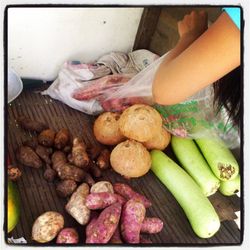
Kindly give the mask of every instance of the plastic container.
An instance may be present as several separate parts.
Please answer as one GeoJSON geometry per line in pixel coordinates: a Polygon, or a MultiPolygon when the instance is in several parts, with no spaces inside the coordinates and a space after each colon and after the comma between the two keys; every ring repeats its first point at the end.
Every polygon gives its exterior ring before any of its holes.
{"type": "Polygon", "coordinates": [[[12,102],[13,100],[17,98],[22,91],[23,89],[23,83],[21,79],[15,71],[11,68],[9,68],[8,71],[8,103],[12,102]]]}

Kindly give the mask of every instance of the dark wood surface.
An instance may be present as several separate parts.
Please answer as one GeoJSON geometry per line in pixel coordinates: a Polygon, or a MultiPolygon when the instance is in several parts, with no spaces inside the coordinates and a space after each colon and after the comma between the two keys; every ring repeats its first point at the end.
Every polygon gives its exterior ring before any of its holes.
{"type": "MultiPolygon", "coordinates": [[[[66,213],[64,207],[67,200],[58,197],[55,191],[55,187],[53,183],[48,183],[43,177],[43,173],[44,169],[32,169],[18,164],[15,157],[15,150],[19,145],[34,134],[26,132],[18,126],[15,119],[21,115],[25,115],[33,119],[37,119],[48,123],[51,128],[58,130],[64,126],[70,129],[72,136],[80,136],[87,144],[94,145],[97,143],[94,138],[92,128],[94,117],[89,116],[73,109],[58,101],[54,100],[47,96],[43,96],[34,91],[25,90],[17,99],[7,106],[8,124],[7,123],[8,141],[8,150],[12,163],[19,166],[23,174],[21,178],[17,183],[20,194],[21,202],[21,216],[20,221],[17,226],[8,237],[12,236],[15,238],[25,237],[29,244],[35,244],[31,239],[31,234],[32,224],[39,215],[46,211],[52,210],[60,212],[65,217],[65,226],[68,227],[72,226],[76,227],[80,235],[81,240],[79,244],[84,244],[84,227],[77,224],[77,222],[66,213]]],[[[106,170],[100,180],[108,180],[113,183],[118,181],[128,183],[137,191],[148,197],[152,201],[153,206],[147,209],[147,216],[155,216],[161,218],[164,222],[164,228],[160,233],[146,236],[156,244],[169,244],[173,245],[178,244],[239,244],[241,241],[241,234],[234,220],[234,211],[240,210],[240,200],[237,196],[229,197],[224,197],[218,192],[210,198],[222,220],[221,227],[219,231],[210,239],[200,239],[194,233],[183,211],[169,191],[161,183],[154,175],[151,171],[141,178],[126,180],[122,177],[111,170],[106,170]]],[[[173,157],[172,151],[169,147],[166,152],[173,157]]]]}

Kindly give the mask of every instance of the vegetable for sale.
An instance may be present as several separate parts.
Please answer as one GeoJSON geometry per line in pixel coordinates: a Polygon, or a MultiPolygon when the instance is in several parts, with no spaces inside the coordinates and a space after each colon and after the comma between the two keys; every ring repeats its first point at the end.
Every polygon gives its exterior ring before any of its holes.
{"type": "Polygon", "coordinates": [[[8,165],[8,178],[12,181],[16,181],[20,178],[22,174],[21,170],[17,167],[10,165],[8,165]]]}
{"type": "Polygon", "coordinates": [[[86,205],[89,209],[93,210],[97,209],[101,209],[105,208],[110,205],[117,202],[117,198],[116,198],[115,194],[107,192],[102,192],[98,193],[93,193],[89,194],[86,198],[86,205]]]}
{"type": "Polygon", "coordinates": [[[20,199],[18,190],[16,184],[14,183],[10,180],[8,180],[8,193],[7,216],[7,232],[10,233],[16,226],[19,221],[20,217],[20,210],[21,208],[20,203],[20,199]]]}
{"type": "Polygon", "coordinates": [[[177,158],[181,164],[184,169],[185,169],[201,188],[203,193],[207,196],[214,194],[218,189],[220,185],[220,180],[214,175],[209,166],[203,157],[195,143],[192,139],[183,138],[174,136],[172,136],[171,143],[172,148],[177,158]]]}
{"type": "Polygon", "coordinates": [[[119,144],[112,150],[110,158],[110,162],[113,169],[118,173],[125,177],[130,178],[139,177],[144,175],[149,171],[151,164],[151,160],[150,155],[146,148],[140,143],[136,141],[132,140],[127,140],[119,144]]]}
{"type": "Polygon", "coordinates": [[[24,129],[32,132],[37,132],[39,133],[44,130],[48,128],[48,126],[44,123],[39,121],[33,120],[27,117],[23,116],[19,117],[17,119],[18,124],[24,129]]]}
{"type": "Polygon", "coordinates": [[[70,134],[68,129],[67,128],[63,128],[61,129],[57,132],[55,136],[54,143],[55,148],[60,150],[61,149],[65,148],[69,142],[70,138],[70,134]]]}
{"type": "Polygon", "coordinates": [[[96,182],[92,187],[91,186],[90,193],[98,193],[103,192],[114,193],[113,187],[111,183],[107,181],[98,181],[100,182],[96,182]]]}
{"type": "Polygon", "coordinates": [[[71,196],[69,201],[68,202],[65,207],[66,211],[80,224],[82,225],[86,225],[89,221],[90,217],[90,211],[88,207],[86,205],[86,198],[89,193],[89,187],[86,183],[82,183],[71,196]]]}
{"type": "Polygon", "coordinates": [[[39,168],[43,166],[43,164],[41,160],[37,154],[35,153],[33,149],[27,146],[21,146],[17,149],[16,156],[17,160],[22,164],[29,167],[35,168],[39,168]]]}
{"type": "Polygon", "coordinates": [[[63,228],[59,233],[57,236],[56,243],[59,244],[77,244],[79,241],[79,236],[77,231],[75,230],[77,229],[71,228],[63,228]]]}
{"type": "Polygon", "coordinates": [[[202,192],[200,188],[196,182],[179,166],[165,154],[161,151],[157,150],[152,150],[151,153],[152,161],[152,165],[151,169],[154,173],[161,181],[173,195],[177,201],[183,209],[195,233],[201,238],[210,238],[219,230],[220,226],[220,221],[218,216],[214,208],[206,196],[202,192]]]}
{"type": "Polygon", "coordinates": [[[239,167],[237,162],[231,151],[227,148],[225,144],[222,140],[218,138],[214,139],[201,138],[195,140],[208,163],[216,177],[223,181],[232,180],[238,175],[239,171],[239,167]]]}
{"type": "Polygon", "coordinates": [[[117,203],[115,203],[107,207],[102,211],[97,219],[93,224],[86,238],[86,243],[88,243],[103,244],[108,243],[115,231],[118,225],[121,213],[121,204],[117,203]]]}
{"type": "Polygon", "coordinates": [[[51,168],[49,164],[46,164],[46,168],[44,172],[44,175],[43,175],[46,181],[47,180],[49,182],[50,182],[54,181],[55,177],[56,177],[57,173],[54,169],[51,168]]]}
{"type": "Polygon", "coordinates": [[[47,130],[43,130],[38,136],[38,140],[39,144],[45,146],[45,147],[49,147],[53,146],[54,142],[55,135],[55,131],[51,129],[45,129],[47,130]]]}
{"type": "Polygon", "coordinates": [[[123,136],[119,129],[118,121],[120,117],[119,113],[106,112],[98,116],[94,123],[93,130],[96,139],[101,143],[107,145],[115,145],[125,140],[125,136],[123,136]]]}
{"type": "Polygon", "coordinates": [[[126,243],[130,243],[135,244],[140,242],[140,232],[143,220],[144,220],[145,216],[146,210],[143,204],[142,203],[132,199],[129,199],[125,204],[122,211],[121,222],[121,233],[123,238],[126,243]]]}
{"type": "Polygon", "coordinates": [[[35,149],[36,154],[46,163],[49,164],[51,164],[51,161],[50,156],[52,152],[52,148],[48,148],[41,145],[37,145],[37,147],[35,149]]]}
{"type": "Polygon", "coordinates": [[[86,169],[88,165],[90,160],[89,159],[88,155],[86,151],[86,146],[84,142],[79,138],[74,138],[73,142],[72,153],[72,157],[74,165],[81,168],[85,168],[86,169]]]}
{"type": "Polygon", "coordinates": [[[221,181],[221,182],[219,190],[222,194],[226,196],[230,196],[236,194],[238,191],[239,193],[240,188],[240,184],[241,180],[240,179],[240,175],[237,176],[237,177],[232,180],[225,181],[221,181]]]}
{"type": "Polygon", "coordinates": [[[143,143],[144,146],[149,150],[153,149],[164,150],[169,144],[171,140],[171,135],[166,129],[162,128],[159,132],[160,133],[155,134],[153,138],[143,143]]]}
{"type": "Polygon", "coordinates": [[[120,230],[119,225],[118,225],[109,242],[109,243],[114,244],[121,244],[124,242],[122,242],[120,230]]]}
{"type": "Polygon", "coordinates": [[[142,104],[135,104],[123,111],[122,115],[120,116],[119,123],[119,128],[121,132],[125,137],[136,140],[140,142],[145,142],[152,139],[156,134],[160,133],[162,126],[162,119],[159,113],[155,109],[150,106],[142,104]]]}
{"type": "Polygon", "coordinates": [[[115,183],[113,186],[115,193],[119,194],[128,200],[131,199],[141,202],[145,207],[146,208],[150,207],[152,204],[150,200],[149,200],[143,195],[136,192],[128,185],[124,183],[115,183]]]}
{"type": "Polygon", "coordinates": [[[100,169],[94,162],[90,161],[89,164],[88,168],[90,173],[95,177],[98,178],[102,176],[102,171],[100,169]]]}
{"type": "Polygon", "coordinates": [[[73,180],[69,180],[65,179],[67,180],[62,180],[57,183],[56,186],[56,190],[57,194],[61,197],[65,197],[69,196],[75,191],[77,187],[77,183],[73,180]]]}
{"type": "Polygon", "coordinates": [[[143,233],[147,233],[151,234],[158,233],[162,230],[163,226],[163,221],[161,219],[154,217],[148,217],[144,218],[144,219],[142,223],[141,230],[140,232],[143,233]]]}
{"type": "Polygon", "coordinates": [[[44,243],[52,241],[57,235],[64,225],[64,219],[62,215],[60,213],[52,211],[48,211],[39,216],[35,221],[32,228],[32,239],[40,243],[44,243]]]}
{"type": "Polygon", "coordinates": [[[106,169],[110,167],[110,151],[107,149],[105,149],[101,151],[99,156],[98,157],[96,161],[96,165],[101,169],[106,169]]]}

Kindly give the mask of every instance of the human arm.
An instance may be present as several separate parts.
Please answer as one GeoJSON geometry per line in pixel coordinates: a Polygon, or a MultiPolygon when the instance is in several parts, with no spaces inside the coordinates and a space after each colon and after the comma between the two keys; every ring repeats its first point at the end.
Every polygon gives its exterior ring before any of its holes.
{"type": "Polygon", "coordinates": [[[227,14],[224,11],[217,20],[209,28],[186,49],[174,58],[170,60],[163,61],[156,74],[153,84],[153,97],[156,103],[166,105],[172,105],[183,101],[203,88],[214,82],[235,68],[240,65],[240,31],[227,14]]]}

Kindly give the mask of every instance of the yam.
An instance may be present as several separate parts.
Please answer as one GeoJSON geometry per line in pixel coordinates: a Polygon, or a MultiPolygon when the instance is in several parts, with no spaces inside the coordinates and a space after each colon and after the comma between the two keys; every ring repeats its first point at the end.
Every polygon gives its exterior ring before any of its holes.
{"type": "Polygon", "coordinates": [[[58,244],[77,244],[79,241],[79,236],[77,231],[75,230],[77,229],[71,228],[63,228],[59,233],[57,237],[56,242],[58,244]]]}

